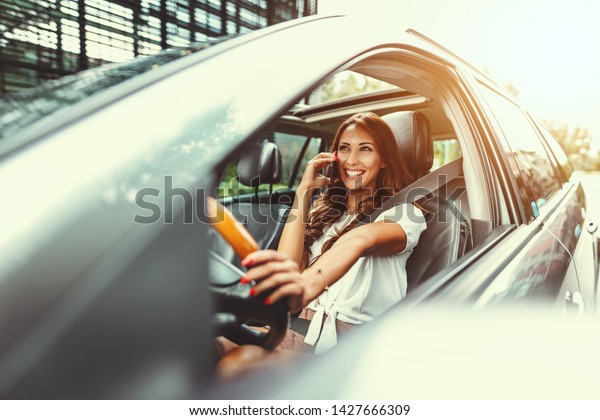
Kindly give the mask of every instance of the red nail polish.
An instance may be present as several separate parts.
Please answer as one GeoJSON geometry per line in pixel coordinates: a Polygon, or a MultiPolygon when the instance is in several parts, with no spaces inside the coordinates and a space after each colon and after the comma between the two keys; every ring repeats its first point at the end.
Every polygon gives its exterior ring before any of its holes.
{"type": "Polygon", "coordinates": [[[267,297],[264,301],[265,306],[266,305],[270,305],[271,304],[271,300],[268,298],[267,297]]]}
{"type": "Polygon", "coordinates": [[[255,287],[251,288],[249,292],[249,296],[254,296],[256,292],[255,288],[253,288],[255,287]]]}
{"type": "Polygon", "coordinates": [[[241,285],[242,284],[246,284],[251,282],[251,280],[250,280],[244,275],[243,275],[240,280],[241,285]]]}
{"type": "Polygon", "coordinates": [[[249,266],[253,264],[253,260],[250,258],[246,258],[242,260],[241,264],[245,267],[249,266]]]}

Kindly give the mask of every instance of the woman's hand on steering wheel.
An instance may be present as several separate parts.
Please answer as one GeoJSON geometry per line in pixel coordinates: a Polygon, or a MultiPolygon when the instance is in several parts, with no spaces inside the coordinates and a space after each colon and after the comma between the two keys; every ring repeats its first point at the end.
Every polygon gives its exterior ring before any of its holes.
{"type": "Polygon", "coordinates": [[[337,158],[336,153],[321,152],[308,162],[307,162],[304,174],[300,183],[300,186],[309,189],[320,188],[331,183],[331,179],[320,174],[319,170],[331,163],[337,162],[337,158]]]}
{"type": "Polygon", "coordinates": [[[282,299],[287,299],[289,311],[294,312],[303,308],[309,302],[305,302],[306,291],[304,286],[301,281],[301,275],[298,264],[294,261],[286,254],[272,250],[259,250],[248,255],[241,263],[249,269],[244,276],[244,282],[254,281],[257,283],[252,292],[254,296],[272,290],[265,300],[265,305],[271,305],[282,299]]]}

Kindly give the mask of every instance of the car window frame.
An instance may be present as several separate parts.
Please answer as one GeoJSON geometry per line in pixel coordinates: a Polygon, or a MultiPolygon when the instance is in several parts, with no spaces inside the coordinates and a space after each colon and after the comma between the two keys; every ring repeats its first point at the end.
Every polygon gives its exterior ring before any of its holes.
{"type": "Polygon", "coordinates": [[[482,75],[472,69],[457,66],[455,70],[459,75],[464,85],[465,94],[469,100],[472,130],[477,140],[476,144],[479,148],[479,156],[489,174],[485,173],[490,196],[494,206],[493,224],[492,229],[505,225],[514,225],[522,223],[525,218],[525,208],[518,195],[518,189],[502,147],[498,144],[493,126],[489,119],[489,106],[482,100],[482,96],[477,86],[478,83],[487,83],[481,80],[482,75]]]}
{"type": "Polygon", "coordinates": [[[574,170],[570,161],[566,153],[547,127],[542,123],[538,121],[529,113],[527,113],[529,117],[542,139],[542,143],[546,148],[547,152],[550,157],[553,164],[558,178],[561,179],[563,185],[570,182],[571,177],[573,176],[574,170]],[[557,156],[555,148],[559,149],[563,153],[570,170],[570,176],[567,176],[564,169],[557,156]],[[555,144],[553,147],[550,142],[552,140],[555,144]],[[547,137],[550,136],[550,139],[547,137]]]}
{"type": "Polygon", "coordinates": [[[513,179],[513,194],[516,199],[523,210],[521,222],[529,224],[539,218],[542,212],[541,208],[554,199],[560,193],[562,185],[559,174],[556,170],[554,160],[554,156],[549,150],[537,126],[532,119],[529,113],[513,98],[511,98],[501,90],[488,83],[480,78],[476,77],[476,86],[482,102],[486,107],[491,128],[494,134],[495,140],[500,148],[502,157],[506,163],[507,175],[513,179]],[[486,88],[493,93],[512,104],[521,113],[532,129],[545,152],[549,162],[555,175],[555,179],[558,188],[554,190],[544,203],[538,205],[538,213],[534,212],[531,202],[530,186],[526,182],[521,173],[521,167],[516,157],[507,156],[505,143],[509,150],[513,149],[505,134],[493,108],[489,103],[481,88],[486,88]],[[514,172],[516,167],[518,175],[514,172]]]}

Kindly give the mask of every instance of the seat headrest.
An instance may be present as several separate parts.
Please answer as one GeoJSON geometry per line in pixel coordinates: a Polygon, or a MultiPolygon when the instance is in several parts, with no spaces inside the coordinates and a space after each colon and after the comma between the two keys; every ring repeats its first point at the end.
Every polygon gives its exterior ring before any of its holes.
{"type": "Polygon", "coordinates": [[[428,173],[433,163],[434,154],[433,151],[433,140],[429,121],[425,115],[416,111],[400,111],[383,116],[382,119],[390,126],[395,137],[401,153],[405,160],[410,174],[414,177],[413,181],[423,176],[428,173]]]}
{"type": "Polygon", "coordinates": [[[273,184],[280,181],[282,173],[282,157],[277,147],[274,143],[266,142],[256,143],[247,148],[243,153],[238,163],[237,171],[239,182],[247,186],[256,187],[262,184],[273,184]]]}

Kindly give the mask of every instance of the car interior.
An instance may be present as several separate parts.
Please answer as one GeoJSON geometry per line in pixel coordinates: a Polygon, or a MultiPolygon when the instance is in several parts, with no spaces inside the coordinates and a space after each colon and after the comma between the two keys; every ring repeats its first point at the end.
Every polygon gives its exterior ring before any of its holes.
{"type": "MultiPolygon", "coordinates": [[[[408,294],[437,273],[452,265],[471,249],[484,241],[486,236],[498,222],[494,219],[483,179],[479,158],[461,152],[470,148],[465,146],[472,139],[457,105],[449,90],[431,72],[395,53],[384,52],[364,58],[332,76],[272,122],[238,155],[232,157],[222,168],[229,167],[222,175],[219,193],[220,200],[248,230],[262,249],[276,249],[294,196],[294,188],[301,178],[306,162],[320,151],[329,151],[337,128],[348,117],[358,112],[370,111],[382,116],[391,128],[415,182],[437,178],[435,183],[426,181],[426,193],[413,198],[426,212],[427,227],[407,263],[408,294]],[[331,90],[344,79],[353,89],[340,93],[331,90]],[[454,175],[447,168],[452,167],[458,168],[454,175]],[[231,186],[237,182],[237,189],[231,186]]],[[[240,261],[231,248],[218,234],[211,230],[209,241],[211,251],[238,268],[242,268],[240,261]]]]}

